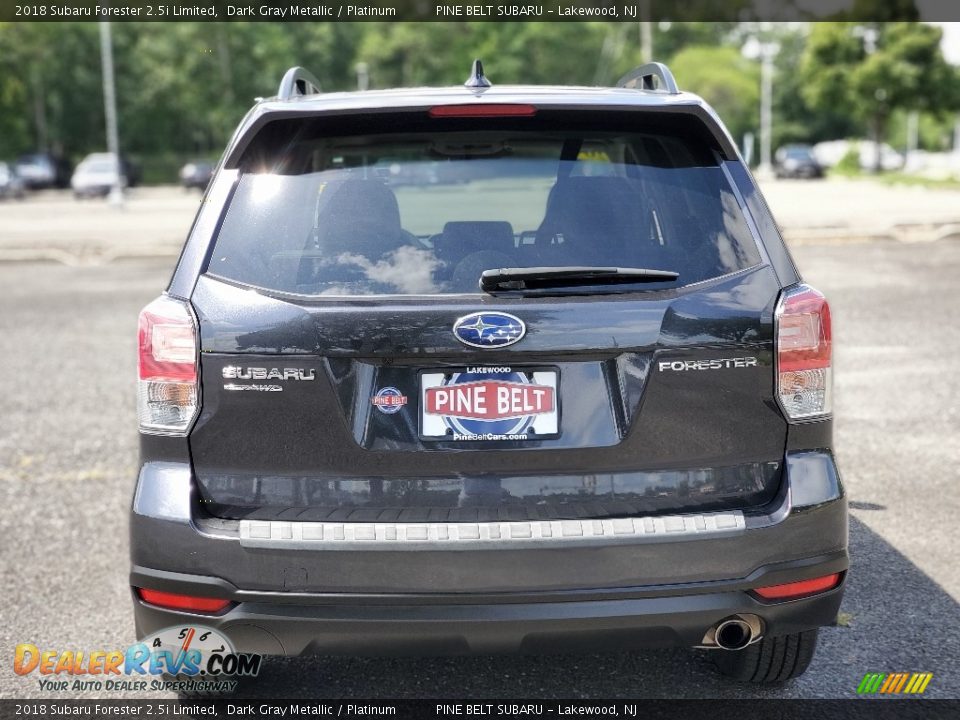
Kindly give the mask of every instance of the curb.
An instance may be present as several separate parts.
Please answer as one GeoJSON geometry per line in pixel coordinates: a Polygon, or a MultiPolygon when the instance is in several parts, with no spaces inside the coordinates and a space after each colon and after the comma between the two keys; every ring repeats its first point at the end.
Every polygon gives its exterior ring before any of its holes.
{"type": "Polygon", "coordinates": [[[183,244],[135,247],[84,245],[77,248],[69,248],[61,246],[36,247],[26,248],[20,247],[0,248],[0,263],[33,262],[54,262],[73,267],[96,266],[107,264],[119,260],[154,259],[166,259],[179,257],[183,244]]]}
{"type": "Polygon", "coordinates": [[[960,220],[934,223],[900,223],[880,228],[821,227],[801,228],[781,228],[781,232],[788,245],[833,245],[878,242],[931,243],[956,237],[960,238],[960,220]]]}

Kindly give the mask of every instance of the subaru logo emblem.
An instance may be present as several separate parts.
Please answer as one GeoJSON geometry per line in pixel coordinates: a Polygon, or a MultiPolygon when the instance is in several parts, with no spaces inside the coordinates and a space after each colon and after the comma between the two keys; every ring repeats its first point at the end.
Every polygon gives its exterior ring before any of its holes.
{"type": "Polygon", "coordinates": [[[523,321],[510,314],[498,312],[478,312],[461,317],[454,323],[453,332],[458,340],[468,346],[479,348],[498,348],[514,344],[523,338],[526,332],[526,327],[523,321]]]}

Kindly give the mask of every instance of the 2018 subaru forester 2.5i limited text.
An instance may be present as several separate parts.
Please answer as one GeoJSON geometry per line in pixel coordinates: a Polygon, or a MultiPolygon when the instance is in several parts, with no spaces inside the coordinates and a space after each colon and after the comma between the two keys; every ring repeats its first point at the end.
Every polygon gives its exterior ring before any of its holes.
{"type": "Polygon", "coordinates": [[[132,594],[139,637],[188,621],[218,629],[241,651],[269,654],[422,654],[680,646],[711,648],[721,671],[742,681],[777,682],[802,674],[813,656],[818,630],[837,615],[848,564],[846,501],[831,448],[831,323],[827,301],[800,278],[754,181],[717,116],[700,98],[679,91],[666,66],[639,67],[614,88],[491,86],[477,64],[466,86],[320,94],[311,75],[296,67],[284,77],[277,97],[258,102],[241,123],[212,180],[167,290],[140,313],[138,406],[142,457],[131,516],[132,594]]]}

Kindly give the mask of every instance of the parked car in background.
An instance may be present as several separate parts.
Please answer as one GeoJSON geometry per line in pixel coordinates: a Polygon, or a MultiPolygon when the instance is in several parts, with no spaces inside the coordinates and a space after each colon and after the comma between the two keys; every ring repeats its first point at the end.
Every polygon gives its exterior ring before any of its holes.
{"type": "Polygon", "coordinates": [[[118,163],[116,157],[109,153],[95,153],[86,157],[77,167],[71,179],[71,187],[75,196],[79,198],[97,196],[106,197],[116,183],[122,188],[127,187],[127,181],[122,171],[122,164],[118,163]]]}
{"type": "Polygon", "coordinates": [[[69,162],[64,158],[47,153],[33,153],[19,156],[15,164],[14,169],[28,189],[39,189],[55,187],[66,188],[69,184],[71,168],[69,162]]]}
{"type": "Polygon", "coordinates": [[[192,161],[184,165],[179,172],[180,181],[182,186],[186,189],[194,189],[205,190],[213,174],[214,164],[206,161],[192,161]]]}
{"type": "Polygon", "coordinates": [[[392,186],[411,185],[435,185],[441,182],[440,169],[442,164],[438,162],[423,162],[413,163],[405,162],[399,158],[380,158],[374,165],[372,171],[375,176],[392,186]]]}
{"type": "Polygon", "coordinates": [[[98,196],[103,197],[107,196],[116,181],[119,173],[119,184],[121,188],[134,187],[137,183],[139,176],[139,170],[126,158],[121,157],[118,163],[114,155],[110,153],[94,153],[87,156],[77,167],[70,181],[74,196],[78,198],[98,196]]]}
{"type": "MultiPolygon", "coordinates": [[[[842,140],[820,142],[813,146],[812,151],[819,164],[826,169],[836,165],[852,150],[856,151],[859,161],[859,165],[862,170],[869,170],[873,168],[875,161],[876,145],[872,141],[842,140]]],[[[882,170],[891,171],[902,169],[904,162],[904,156],[888,144],[884,143],[881,146],[882,170]]]]}
{"type": "Polygon", "coordinates": [[[798,145],[788,145],[780,147],[775,154],[774,171],[777,178],[801,178],[805,179],[822,178],[824,174],[823,168],[814,156],[812,147],[808,145],[798,145]]]}
{"type": "Polygon", "coordinates": [[[25,185],[13,167],[6,163],[0,161],[0,198],[5,199],[11,198],[22,199],[25,197],[25,185]]]}
{"type": "Polygon", "coordinates": [[[926,151],[917,149],[910,152],[906,155],[903,169],[905,173],[917,175],[932,179],[944,180],[955,179],[960,180],[960,152],[955,151],[939,152],[926,151]]]}

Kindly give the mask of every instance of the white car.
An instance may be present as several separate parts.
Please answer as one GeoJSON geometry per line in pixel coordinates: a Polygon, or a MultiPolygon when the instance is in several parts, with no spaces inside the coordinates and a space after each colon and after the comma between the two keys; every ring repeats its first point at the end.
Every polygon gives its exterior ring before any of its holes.
{"type": "Polygon", "coordinates": [[[122,189],[128,186],[127,174],[124,170],[122,160],[118,162],[117,157],[110,153],[94,153],[86,157],[77,167],[71,179],[71,187],[75,197],[80,198],[94,196],[106,197],[117,182],[122,189]]]}
{"type": "MultiPolygon", "coordinates": [[[[867,140],[858,141],[842,140],[819,142],[813,148],[813,153],[818,163],[825,167],[832,167],[839,163],[851,148],[855,148],[859,155],[859,165],[862,170],[872,170],[875,162],[875,142],[867,140]]],[[[881,165],[883,170],[887,171],[900,170],[904,164],[904,156],[888,144],[884,143],[881,146],[881,165]]]]}
{"type": "Polygon", "coordinates": [[[0,199],[8,198],[23,199],[25,196],[25,186],[23,181],[11,166],[4,162],[0,162],[0,199]]]}

